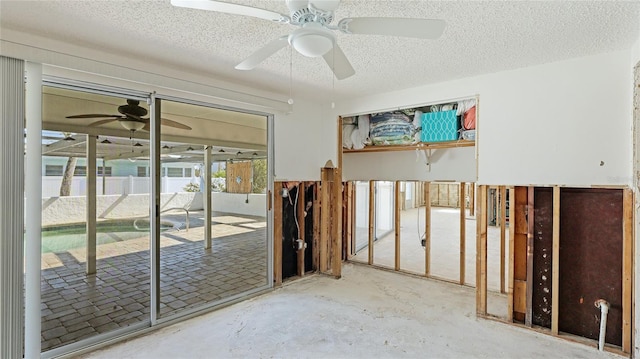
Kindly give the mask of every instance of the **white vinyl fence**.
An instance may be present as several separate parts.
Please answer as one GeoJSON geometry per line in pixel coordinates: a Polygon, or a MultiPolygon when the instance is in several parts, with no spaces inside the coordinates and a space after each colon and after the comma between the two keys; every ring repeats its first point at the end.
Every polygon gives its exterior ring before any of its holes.
{"type": "MultiPolygon", "coordinates": [[[[104,185],[102,176],[97,178],[97,195],[117,195],[140,194],[149,193],[150,187],[150,177],[141,177],[127,176],[125,177],[105,177],[104,185]]],[[[183,192],[186,185],[190,183],[200,184],[200,178],[194,177],[166,177],[161,177],[161,193],[168,193],[183,192]]],[[[42,197],[52,197],[59,196],[62,176],[42,176],[42,197]]],[[[70,196],[82,196],[86,194],[86,177],[73,177],[70,196]]]]}

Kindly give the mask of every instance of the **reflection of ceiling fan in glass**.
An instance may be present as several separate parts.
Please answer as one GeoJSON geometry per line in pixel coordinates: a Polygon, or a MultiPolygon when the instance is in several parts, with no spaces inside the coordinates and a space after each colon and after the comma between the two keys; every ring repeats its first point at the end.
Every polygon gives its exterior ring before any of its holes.
{"type": "MultiPolygon", "coordinates": [[[[67,116],[66,118],[72,119],[79,118],[106,118],[106,119],[93,122],[88,125],[90,127],[100,126],[114,121],[118,121],[122,127],[132,132],[140,130],[150,131],[150,122],[149,118],[143,118],[148,112],[145,108],[141,107],[138,100],[127,99],[127,105],[122,105],[117,108],[120,115],[100,114],[86,114],[67,116]]],[[[162,118],[161,123],[162,125],[184,130],[190,130],[193,128],[178,122],[164,118],[162,118]]]]}

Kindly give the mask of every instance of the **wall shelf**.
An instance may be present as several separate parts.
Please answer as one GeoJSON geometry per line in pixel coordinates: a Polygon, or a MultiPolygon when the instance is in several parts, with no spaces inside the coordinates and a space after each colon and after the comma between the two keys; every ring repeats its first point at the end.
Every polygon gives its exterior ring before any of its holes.
{"type": "Polygon", "coordinates": [[[435,142],[424,143],[422,142],[411,145],[388,145],[366,146],[362,149],[347,149],[343,148],[343,153],[377,152],[398,151],[426,150],[429,149],[441,149],[461,147],[470,147],[475,146],[475,140],[455,140],[457,141],[435,142]]]}

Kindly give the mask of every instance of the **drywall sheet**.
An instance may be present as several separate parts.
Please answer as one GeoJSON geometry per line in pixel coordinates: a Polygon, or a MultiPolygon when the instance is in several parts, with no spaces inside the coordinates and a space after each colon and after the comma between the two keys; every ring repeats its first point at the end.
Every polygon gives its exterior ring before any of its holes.
{"type": "Polygon", "coordinates": [[[385,180],[389,181],[404,180],[470,182],[475,182],[477,178],[476,153],[474,147],[462,147],[458,148],[439,149],[428,152],[419,150],[359,153],[343,153],[343,180],[385,180]]]}
{"type": "Polygon", "coordinates": [[[599,336],[600,310],[594,306],[594,302],[601,298],[607,300],[611,305],[608,315],[605,342],[621,346],[622,332],[622,288],[623,191],[610,189],[561,189],[560,234],[559,331],[566,332],[597,340],[599,336]]]}

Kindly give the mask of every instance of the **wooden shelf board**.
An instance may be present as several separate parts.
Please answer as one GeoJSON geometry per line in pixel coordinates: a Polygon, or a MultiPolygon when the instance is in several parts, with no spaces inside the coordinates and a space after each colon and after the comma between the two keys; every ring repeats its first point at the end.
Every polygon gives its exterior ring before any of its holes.
{"type": "Polygon", "coordinates": [[[343,153],[377,152],[396,151],[405,151],[429,149],[440,149],[462,147],[470,147],[475,146],[475,140],[457,140],[454,141],[422,143],[422,142],[410,145],[388,145],[366,146],[362,149],[347,149],[343,148],[343,153]]]}

